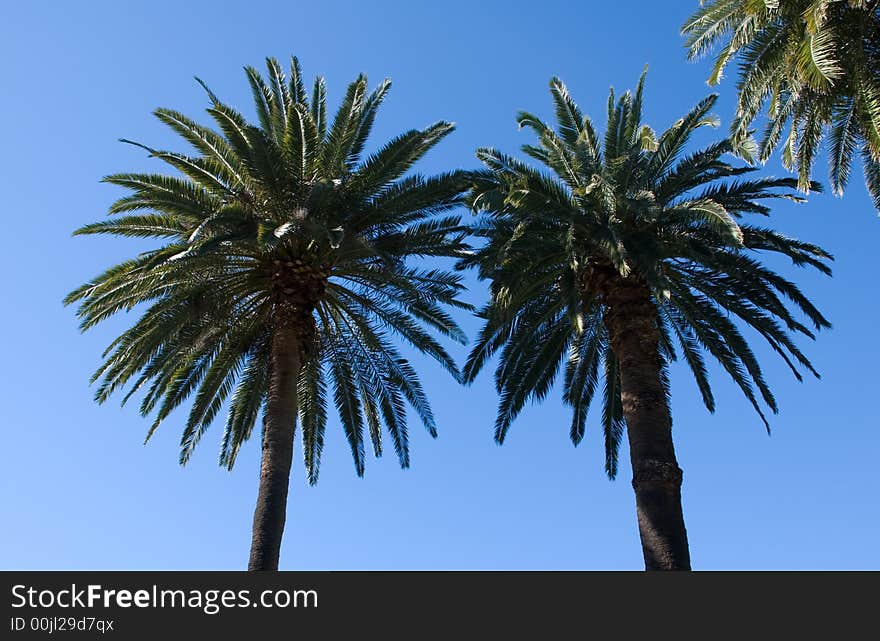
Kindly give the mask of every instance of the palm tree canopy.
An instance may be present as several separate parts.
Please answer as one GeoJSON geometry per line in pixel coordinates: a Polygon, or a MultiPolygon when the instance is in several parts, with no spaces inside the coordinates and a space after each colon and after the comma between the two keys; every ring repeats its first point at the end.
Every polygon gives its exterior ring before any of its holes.
{"type": "Polygon", "coordinates": [[[494,381],[501,396],[494,434],[500,443],[527,400],[543,400],[563,367],[564,400],[574,411],[569,435],[576,445],[583,438],[588,407],[604,378],[602,421],[606,446],[606,472],[613,478],[617,469],[617,450],[624,427],[617,360],[608,343],[604,299],[612,289],[637,283],[649,293],[659,326],[663,363],[674,361],[679,353],[691,369],[707,409],[715,411],[703,353],[710,353],[730,375],[766,423],[758,396],[775,413],[777,405],[756,358],[732,315],[758,332],[801,379],[800,367],[816,372],[792,339],[792,334],[814,335],[794,314],[801,311],[817,330],[830,324],[794,284],[758,262],[757,250],[785,255],[798,265],[809,265],[829,274],[830,254],[817,247],[741,221],[743,214],[769,214],[768,200],[778,198],[801,199],[791,193],[795,179],[747,177],[755,168],[733,166],[721,158],[734,149],[729,139],[683,156],[688,141],[695,129],[717,123],[709,113],[717,97],[709,96],[659,136],[641,122],[643,74],[635,94],[609,95],[607,130],[602,138],[571,98],[564,84],[554,77],[549,84],[558,123],[555,129],[530,113],[519,113],[519,125],[533,130],[539,142],[521,149],[546,169],[540,170],[494,149],[480,149],[477,155],[487,168],[475,176],[470,205],[480,214],[472,232],[486,242],[458,263],[460,268],[476,267],[480,278],[491,281],[491,299],[479,313],[486,320],[463,371],[465,381],[471,382],[490,357],[501,350],[494,381]]]}
{"type": "Polygon", "coordinates": [[[877,0],[709,0],[691,16],[682,29],[692,59],[718,49],[709,84],[719,83],[725,66],[733,59],[739,60],[738,105],[732,128],[734,137],[743,140],[765,104],[768,117],[760,142],[758,157],[763,163],[781,143],[783,165],[798,172],[800,189],[808,189],[810,172],[825,133],[828,138],[829,177],[834,193],[842,194],[848,182],[855,154],[861,156],[866,183],[876,208],[880,211],[880,12],[877,0]]]}
{"type": "Polygon", "coordinates": [[[67,296],[66,303],[78,302],[83,331],[121,311],[145,309],[130,328],[113,341],[92,381],[101,381],[95,397],[100,403],[127,385],[123,402],[142,391],[141,414],[156,413],[147,438],[175,408],[194,396],[181,441],[181,462],[185,462],[224,404],[229,404],[220,461],[231,469],[243,442],[249,438],[266,396],[274,295],[281,290],[303,302],[304,359],[297,389],[308,479],[316,483],[330,402],[336,407],[359,475],[363,475],[366,438],[378,457],[383,450],[383,426],[403,467],[408,466],[407,405],[411,405],[432,436],[437,434],[434,417],[415,371],[391,341],[395,336],[438,361],[456,377],[459,370],[434,334],[467,340],[445,307],[468,307],[457,298],[463,287],[457,274],[412,265],[414,257],[457,256],[466,247],[459,217],[452,214],[469,182],[463,171],[432,176],[406,175],[411,166],[454,128],[447,121],[403,133],[369,155],[363,154],[373,121],[391,83],[386,80],[371,92],[363,75],[349,85],[333,121],[327,119],[324,79],[317,77],[308,96],[297,59],[293,57],[288,79],[275,59],[267,59],[268,76],[246,67],[259,121],[253,125],[204,86],[212,105],[207,109],[218,129],[207,128],[175,111],[159,108],[154,114],[195,149],[192,155],[143,147],[177,171],[177,175],[116,173],[103,179],[128,191],[110,207],[111,220],[83,226],[75,234],[103,234],[164,239],[165,245],[114,266],[67,296]]]}

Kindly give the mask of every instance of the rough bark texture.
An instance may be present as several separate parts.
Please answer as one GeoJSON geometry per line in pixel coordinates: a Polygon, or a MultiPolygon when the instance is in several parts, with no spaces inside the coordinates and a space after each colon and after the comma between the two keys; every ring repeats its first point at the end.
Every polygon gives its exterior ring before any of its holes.
{"type": "Polygon", "coordinates": [[[276,328],[272,341],[270,364],[270,379],[264,415],[259,489],[253,524],[253,535],[248,570],[278,570],[281,543],[286,519],[286,509],[297,413],[297,381],[301,365],[301,359],[295,327],[288,326],[276,328]]]}
{"type": "Polygon", "coordinates": [[[313,310],[325,290],[329,269],[323,265],[319,268],[297,261],[285,262],[275,261],[272,269],[275,302],[273,311],[269,382],[264,412],[259,490],[254,516],[252,542],[248,569],[252,571],[277,570],[284,527],[298,407],[297,386],[303,360],[311,355],[316,337],[313,310]]]}
{"type": "Polygon", "coordinates": [[[621,396],[629,443],[640,535],[647,570],[690,570],[690,558],[681,502],[682,472],[677,463],[672,440],[672,421],[663,380],[663,365],[659,351],[659,334],[655,311],[648,289],[637,281],[621,285],[619,280],[617,286],[610,287],[606,296],[606,322],[613,351],[620,363],[621,396]]]}

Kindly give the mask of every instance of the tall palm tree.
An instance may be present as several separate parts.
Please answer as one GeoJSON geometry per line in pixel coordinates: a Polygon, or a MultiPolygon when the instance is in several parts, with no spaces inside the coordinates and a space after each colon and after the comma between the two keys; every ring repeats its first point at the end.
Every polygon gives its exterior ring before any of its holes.
{"type": "Polygon", "coordinates": [[[691,58],[698,58],[718,48],[709,84],[719,83],[725,66],[732,60],[739,59],[738,104],[731,131],[736,140],[745,142],[756,119],[766,104],[768,114],[757,156],[764,163],[781,142],[783,164],[798,173],[800,190],[808,191],[811,168],[827,133],[830,183],[835,194],[842,195],[847,184],[854,156],[861,156],[866,184],[876,208],[880,211],[880,1],[868,0],[708,0],[682,26],[691,58]]]}
{"type": "Polygon", "coordinates": [[[174,110],[158,109],[154,114],[195,149],[195,155],[144,148],[182,175],[121,173],[104,178],[129,192],[109,207],[114,219],[81,227],[75,234],[103,234],[164,239],[164,245],[113,267],[68,295],[66,303],[78,302],[83,331],[121,311],[143,310],[139,318],[110,345],[92,381],[101,381],[95,397],[99,403],[130,383],[123,403],[142,390],[141,414],[156,413],[147,438],[176,407],[195,396],[181,438],[180,462],[185,463],[214,417],[229,403],[220,461],[231,470],[262,409],[262,458],[249,569],[277,569],[284,522],[297,417],[301,426],[306,473],[311,484],[317,482],[329,402],[335,405],[359,475],[364,473],[366,432],[377,457],[383,452],[382,430],[386,430],[401,466],[409,465],[406,413],[410,403],[431,435],[436,435],[435,420],[415,370],[391,342],[396,335],[459,377],[456,366],[432,331],[464,343],[465,337],[444,306],[468,307],[456,298],[463,288],[457,274],[411,265],[417,257],[457,256],[465,246],[458,216],[446,214],[458,205],[469,182],[463,172],[404,177],[412,165],[454,129],[447,121],[403,133],[364,158],[364,150],[376,113],[390,86],[387,80],[370,93],[363,75],[350,84],[332,123],[326,117],[324,79],[317,78],[308,97],[297,58],[292,59],[289,80],[276,60],[267,59],[268,77],[246,67],[260,124],[252,124],[206,88],[212,105],[207,109],[220,131],[199,124],[174,110]]]}
{"type": "Polygon", "coordinates": [[[607,129],[603,141],[558,78],[549,82],[557,119],[556,130],[530,113],[519,113],[518,123],[535,131],[539,145],[523,145],[523,152],[544,166],[542,171],[493,149],[482,148],[477,155],[487,168],[475,176],[471,205],[480,214],[473,231],[486,242],[459,263],[460,268],[476,267],[480,278],[491,282],[491,299],[478,314],[486,320],[463,371],[465,382],[471,382],[492,355],[501,350],[494,377],[500,397],[494,438],[503,443],[511,424],[528,400],[544,400],[564,363],[564,401],[573,409],[570,436],[576,446],[584,436],[587,411],[603,378],[603,422],[608,476],[616,477],[618,449],[624,430],[628,436],[641,540],[647,569],[689,569],[690,559],[681,503],[682,474],[673,449],[667,368],[677,358],[676,342],[695,379],[707,409],[715,408],[703,354],[709,352],[730,375],[766,423],[758,395],[774,413],[778,406],[741,329],[749,325],[781,356],[800,380],[799,366],[816,373],[790,334],[814,335],[789,309],[801,311],[817,330],[829,324],[793,283],[761,264],[754,255],[757,251],[778,253],[828,274],[828,254],[817,247],[741,221],[742,214],[769,214],[768,198],[793,197],[794,179],[756,178],[724,181],[750,173],[754,168],[732,166],[721,158],[734,148],[726,139],[681,158],[692,132],[714,121],[709,112],[717,97],[709,96],[658,137],[641,120],[644,74],[634,95],[609,96],[607,129]]]}

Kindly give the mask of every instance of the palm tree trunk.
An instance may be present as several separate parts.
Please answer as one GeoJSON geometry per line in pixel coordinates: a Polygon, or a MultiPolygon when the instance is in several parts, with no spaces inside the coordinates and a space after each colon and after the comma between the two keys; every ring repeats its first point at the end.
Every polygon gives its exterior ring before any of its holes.
{"type": "Polygon", "coordinates": [[[659,333],[656,314],[649,290],[641,284],[615,288],[607,297],[606,323],[613,351],[619,362],[621,396],[629,443],[640,535],[646,570],[691,570],[690,558],[681,502],[682,472],[677,463],[672,440],[672,428],[663,363],[659,350],[659,333]]]}
{"type": "Polygon", "coordinates": [[[277,570],[286,515],[286,508],[298,408],[297,383],[301,366],[301,354],[297,329],[291,321],[276,327],[271,340],[270,375],[264,416],[259,491],[254,515],[252,542],[248,569],[252,571],[277,570]]]}

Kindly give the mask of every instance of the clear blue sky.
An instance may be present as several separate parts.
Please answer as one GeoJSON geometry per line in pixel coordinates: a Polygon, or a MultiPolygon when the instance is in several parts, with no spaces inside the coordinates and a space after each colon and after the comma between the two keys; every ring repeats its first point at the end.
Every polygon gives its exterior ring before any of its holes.
{"type": "MultiPolygon", "coordinates": [[[[62,295],[106,266],[142,250],[142,244],[107,237],[71,238],[73,228],[100,219],[118,192],[98,180],[107,173],[156,168],[141,151],[116,142],[122,136],[160,147],[176,143],[150,112],[161,105],[201,118],[207,99],[191,77],[198,75],[228,102],[249,110],[250,98],[241,66],[297,54],[307,75],[325,74],[334,106],[346,84],[363,70],[374,83],[389,75],[394,85],[377,121],[373,143],[441,118],[458,122],[458,129],[421,165],[422,172],[475,164],[474,148],[488,144],[513,152],[531,136],[516,129],[513,116],[521,108],[551,117],[547,83],[552,74],[562,77],[583,109],[603,124],[607,89],[631,87],[647,62],[646,119],[656,130],[667,127],[706,93],[707,64],[688,64],[677,28],[698,2],[507,2],[291,2],[9,3],[0,26],[0,59],[4,60],[0,173],[5,240],[0,259],[3,275],[2,431],[0,569],[244,569],[258,473],[258,442],[249,442],[232,474],[216,466],[222,424],[215,425],[186,469],[176,463],[180,421],[169,420],[147,447],[141,445],[148,423],[134,409],[95,405],[87,382],[105,346],[126,321],[122,317],[82,337],[62,295]]],[[[765,349],[759,348],[782,408],[770,436],[729,381],[715,369],[716,415],[704,411],[693,381],[677,366],[673,375],[674,434],[685,477],[684,504],[694,566],[703,569],[880,568],[878,490],[877,337],[880,224],[857,173],[845,199],[817,196],[807,206],[780,205],[771,223],[786,233],[823,244],[837,256],[834,279],[786,267],[835,325],[806,348],[824,377],[799,384],[765,349]]],[[[369,461],[365,478],[357,479],[337,422],[331,422],[319,486],[307,487],[300,458],[296,458],[281,565],[286,569],[639,569],[642,565],[628,468],[615,483],[604,478],[596,411],[584,442],[575,449],[568,440],[569,415],[557,395],[523,413],[502,448],[491,440],[496,399],[489,370],[469,389],[459,389],[429,361],[417,360],[440,423],[437,441],[412,426],[412,468],[402,472],[391,457],[369,461]]],[[[732,76],[723,83],[717,113],[728,125],[734,88],[732,76]]],[[[475,283],[470,300],[483,301],[486,290],[475,283]]],[[[763,171],[784,173],[776,157],[763,171]]],[[[478,325],[462,316],[471,335],[478,325]]]]}

